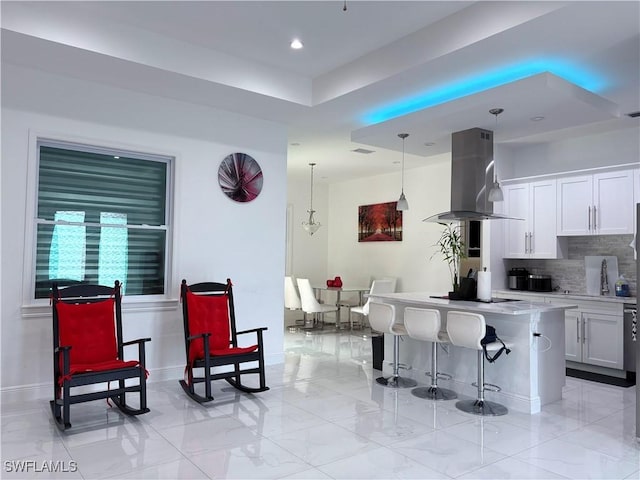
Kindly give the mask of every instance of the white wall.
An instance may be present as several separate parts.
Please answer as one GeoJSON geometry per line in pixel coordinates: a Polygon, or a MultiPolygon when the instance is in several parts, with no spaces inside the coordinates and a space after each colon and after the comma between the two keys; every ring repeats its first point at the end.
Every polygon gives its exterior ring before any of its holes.
{"type": "Polygon", "coordinates": [[[421,222],[424,218],[450,209],[450,154],[424,160],[428,166],[406,170],[404,190],[410,209],[403,213],[403,240],[399,242],[358,242],[358,206],[363,205],[396,201],[400,193],[400,174],[389,174],[332,184],[329,189],[329,237],[328,241],[327,278],[340,275],[346,284],[368,285],[372,277],[390,276],[398,278],[397,291],[429,291],[445,293],[450,289],[450,277],[447,265],[438,254],[434,246],[443,228],[439,224],[421,222]]]}
{"type": "Polygon", "coordinates": [[[147,366],[151,373],[150,381],[181,377],[185,362],[181,315],[177,301],[179,281],[184,277],[190,282],[231,278],[234,282],[238,327],[267,326],[265,341],[266,361],[271,364],[283,362],[283,291],[286,196],[286,128],[281,125],[243,116],[43,73],[9,65],[2,65],[2,176],[1,235],[2,255],[1,356],[2,394],[26,395],[49,390],[52,383],[51,348],[51,314],[47,302],[36,308],[23,308],[29,301],[22,290],[25,261],[33,242],[26,234],[34,214],[27,206],[35,192],[27,192],[29,152],[34,146],[30,139],[39,133],[64,140],[75,140],[175,156],[173,214],[173,261],[168,302],[136,309],[126,297],[123,302],[125,339],[152,337],[147,352],[147,366]],[[217,182],[218,165],[227,154],[239,151],[250,154],[260,163],[264,173],[264,187],[258,199],[246,204],[233,202],[221,192],[217,182]]]}
{"type": "MultiPolygon", "coordinates": [[[[501,180],[577,170],[640,162],[640,127],[634,126],[626,129],[581,137],[569,138],[554,142],[542,144],[537,144],[508,149],[505,153],[505,161],[497,160],[499,173],[501,180]]],[[[629,119],[630,123],[637,125],[637,120],[629,119]]]]}
{"type": "Polygon", "coordinates": [[[328,199],[328,186],[318,179],[322,167],[318,165],[314,170],[313,206],[316,211],[315,220],[323,225],[314,235],[310,235],[302,228],[302,222],[308,221],[308,214],[310,198],[310,166],[308,171],[289,174],[287,182],[288,203],[292,211],[291,217],[290,234],[293,261],[290,266],[290,274],[298,278],[309,278],[312,284],[323,283],[327,278],[327,263],[328,239],[332,230],[327,203],[328,199]]]}

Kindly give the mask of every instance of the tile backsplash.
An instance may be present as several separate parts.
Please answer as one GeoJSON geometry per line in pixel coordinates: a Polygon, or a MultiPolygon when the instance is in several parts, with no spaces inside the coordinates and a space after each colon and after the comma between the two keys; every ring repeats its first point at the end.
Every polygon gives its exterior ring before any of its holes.
{"type": "Polygon", "coordinates": [[[629,283],[632,296],[637,296],[636,262],[633,256],[633,249],[628,246],[633,241],[633,235],[604,235],[594,236],[584,236],[568,237],[568,258],[552,260],[525,259],[521,260],[508,259],[504,260],[506,271],[516,267],[525,267],[531,273],[551,275],[554,287],[576,293],[586,293],[585,256],[596,255],[612,255],[617,257],[619,274],[623,275],[629,283]]]}

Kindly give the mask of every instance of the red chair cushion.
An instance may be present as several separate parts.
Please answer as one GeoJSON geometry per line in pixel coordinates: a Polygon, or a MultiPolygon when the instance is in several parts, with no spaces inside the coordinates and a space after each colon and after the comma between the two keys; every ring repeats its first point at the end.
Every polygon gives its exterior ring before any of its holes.
{"type": "MultiPolygon", "coordinates": [[[[129,361],[113,360],[111,361],[89,364],[71,364],[69,373],[66,375],[60,375],[58,378],[58,385],[62,386],[65,379],[69,381],[74,374],[83,373],[114,370],[126,368],[135,367],[140,365],[139,361],[135,360],[129,361]]],[[[62,370],[62,363],[61,365],[61,372],[62,370]]]]}
{"type": "MultiPolygon", "coordinates": [[[[188,311],[189,331],[190,336],[206,333],[210,333],[209,340],[209,347],[210,355],[231,355],[251,352],[256,350],[259,346],[255,345],[248,347],[230,347],[230,332],[228,295],[224,294],[213,296],[197,295],[187,290],[186,299],[188,311]]],[[[193,364],[195,360],[204,358],[204,340],[200,338],[190,342],[189,353],[189,362],[193,364]]]]}
{"type": "Polygon", "coordinates": [[[70,365],[94,365],[118,360],[118,355],[115,331],[115,322],[114,299],[110,298],[100,302],[81,304],[69,304],[62,302],[57,303],[56,307],[58,312],[59,340],[61,346],[71,346],[70,355],[70,365]]]}

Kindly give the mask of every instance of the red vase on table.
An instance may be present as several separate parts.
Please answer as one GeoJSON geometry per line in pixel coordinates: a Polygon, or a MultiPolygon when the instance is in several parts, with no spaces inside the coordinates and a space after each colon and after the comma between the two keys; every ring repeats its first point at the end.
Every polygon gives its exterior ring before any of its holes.
{"type": "Polygon", "coordinates": [[[342,281],[340,277],[341,276],[336,276],[334,280],[333,281],[333,286],[337,288],[341,288],[343,285],[342,281]]]}

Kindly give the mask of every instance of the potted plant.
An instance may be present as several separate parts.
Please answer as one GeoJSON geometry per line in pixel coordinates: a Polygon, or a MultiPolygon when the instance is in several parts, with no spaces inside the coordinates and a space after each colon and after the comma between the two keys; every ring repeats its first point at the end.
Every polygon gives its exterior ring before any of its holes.
{"type": "Polygon", "coordinates": [[[461,259],[466,257],[464,245],[460,229],[460,224],[437,222],[444,227],[440,237],[434,246],[438,247],[438,252],[434,253],[431,258],[440,252],[448,264],[451,277],[453,292],[458,291],[459,285],[459,277],[460,263],[461,259]]]}

